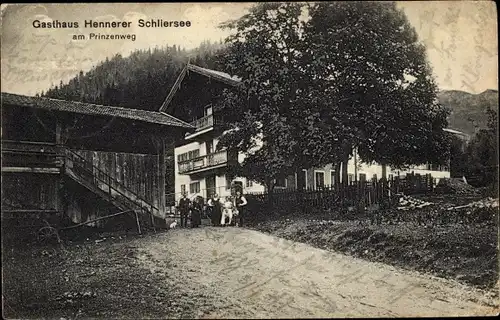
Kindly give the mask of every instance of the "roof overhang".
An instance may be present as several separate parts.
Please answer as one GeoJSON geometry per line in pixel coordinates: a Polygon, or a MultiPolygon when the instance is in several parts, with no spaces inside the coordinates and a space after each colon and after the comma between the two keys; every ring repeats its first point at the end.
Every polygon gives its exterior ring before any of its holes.
{"type": "Polygon", "coordinates": [[[444,128],[443,131],[448,132],[453,134],[462,136],[467,137],[469,137],[469,134],[453,129],[449,128],[444,128]]]}
{"type": "Polygon", "coordinates": [[[195,129],[193,126],[164,112],[159,112],[119,107],[94,104],[79,102],[56,99],[28,96],[1,92],[1,102],[2,106],[26,107],[50,111],[89,115],[90,116],[103,116],[127,119],[144,123],[188,129],[195,129]]]}

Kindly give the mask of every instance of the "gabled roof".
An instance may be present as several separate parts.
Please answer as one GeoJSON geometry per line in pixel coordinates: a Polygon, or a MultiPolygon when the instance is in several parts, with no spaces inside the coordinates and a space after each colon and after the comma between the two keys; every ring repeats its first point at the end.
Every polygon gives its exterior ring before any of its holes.
{"type": "Polygon", "coordinates": [[[178,90],[187,72],[192,71],[207,77],[227,84],[232,86],[236,86],[241,83],[241,79],[237,77],[231,77],[229,74],[222,72],[205,68],[190,64],[187,64],[185,68],[181,72],[165,100],[159,110],[161,112],[166,111],[174,96],[178,90]]]}
{"type": "Polygon", "coordinates": [[[463,132],[456,130],[448,128],[444,128],[443,130],[447,132],[452,133],[457,135],[461,135],[466,137],[470,136],[469,135],[463,132]]]}
{"type": "Polygon", "coordinates": [[[236,76],[231,77],[230,75],[224,72],[214,70],[200,67],[195,65],[189,64],[188,63],[187,67],[189,71],[193,71],[206,76],[211,77],[231,85],[237,86],[241,81],[241,78],[240,78],[236,76]]]}
{"type": "Polygon", "coordinates": [[[156,112],[144,110],[102,105],[55,99],[38,97],[27,96],[1,92],[1,101],[2,105],[10,105],[22,107],[28,107],[40,109],[82,114],[100,116],[108,116],[129,119],[149,123],[186,128],[193,129],[194,127],[187,123],[170,115],[163,112],[156,112]]]}

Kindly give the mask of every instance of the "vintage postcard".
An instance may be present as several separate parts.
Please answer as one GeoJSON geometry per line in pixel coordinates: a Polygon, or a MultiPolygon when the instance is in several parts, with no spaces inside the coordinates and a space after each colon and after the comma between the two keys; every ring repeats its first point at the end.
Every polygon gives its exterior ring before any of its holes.
{"type": "Polygon", "coordinates": [[[498,33],[496,5],[490,1],[327,1],[318,2],[1,4],[1,64],[2,310],[4,319],[61,319],[282,318],[433,317],[495,315],[499,313],[498,104],[498,33]]]}

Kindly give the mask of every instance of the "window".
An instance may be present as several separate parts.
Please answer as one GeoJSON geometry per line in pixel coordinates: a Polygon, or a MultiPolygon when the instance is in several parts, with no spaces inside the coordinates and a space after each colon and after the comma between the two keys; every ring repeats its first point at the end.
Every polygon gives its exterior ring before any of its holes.
{"type": "Polygon", "coordinates": [[[200,150],[198,149],[194,149],[196,150],[189,151],[188,154],[188,159],[192,159],[200,156],[200,150]]]}
{"type": "Polygon", "coordinates": [[[182,194],[186,192],[186,186],[187,185],[183,184],[181,186],[181,192],[182,194]]]}
{"type": "Polygon", "coordinates": [[[330,185],[333,186],[335,185],[335,170],[331,170],[330,173],[330,185]]]}
{"type": "Polygon", "coordinates": [[[366,180],[366,174],[362,173],[361,174],[360,172],[359,177],[360,182],[365,182],[366,180]]]}
{"type": "Polygon", "coordinates": [[[449,171],[449,169],[447,165],[435,165],[435,169],[434,167],[433,170],[440,171],[449,171]]]}
{"type": "Polygon", "coordinates": [[[448,171],[448,167],[445,165],[440,165],[436,163],[427,163],[425,166],[425,170],[438,171],[448,171]]]}
{"type": "Polygon", "coordinates": [[[253,181],[247,178],[246,181],[246,187],[252,187],[253,185],[253,181]]]}
{"type": "Polygon", "coordinates": [[[303,170],[299,173],[295,173],[295,187],[298,189],[302,188],[305,189],[307,188],[307,170],[305,169],[301,169],[303,170]],[[303,180],[301,181],[301,185],[299,185],[299,181],[298,175],[301,174],[303,180]]]}
{"type": "Polygon", "coordinates": [[[194,183],[190,183],[190,193],[194,194],[195,193],[199,193],[200,191],[200,182],[192,182],[194,183]]]}
{"type": "MultiPolygon", "coordinates": [[[[352,184],[354,180],[354,174],[348,174],[348,184],[352,184]]],[[[366,179],[366,176],[365,177],[366,179]]]]}
{"type": "Polygon", "coordinates": [[[213,143],[213,141],[212,140],[208,140],[207,142],[206,140],[206,154],[209,154],[214,152],[213,143]]]}
{"type": "Polygon", "coordinates": [[[178,157],[178,162],[181,162],[193,159],[194,158],[199,157],[200,153],[200,151],[199,149],[195,149],[182,154],[179,154],[178,157]]]}
{"type": "Polygon", "coordinates": [[[282,177],[275,179],[275,187],[282,188],[286,188],[287,186],[287,182],[286,178],[282,177]]]}
{"type": "Polygon", "coordinates": [[[243,183],[240,181],[234,181],[233,185],[234,187],[234,192],[241,191],[239,192],[243,193],[243,183]]]}
{"type": "Polygon", "coordinates": [[[378,178],[376,174],[374,174],[372,178],[373,181],[378,181],[378,178]]]}
{"type": "Polygon", "coordinates": [[[211,115],[213,113],[213,109],[211,104],[210,104],[206,106],[204,111],[205,115],[206,116],[211,115]]]}
{"type": "Polygon", "coordinates": [[[325,184],[325,181],[324,172],[319,171],[315,171],[315,187],[318,188],[323,188],[325,184]]]}

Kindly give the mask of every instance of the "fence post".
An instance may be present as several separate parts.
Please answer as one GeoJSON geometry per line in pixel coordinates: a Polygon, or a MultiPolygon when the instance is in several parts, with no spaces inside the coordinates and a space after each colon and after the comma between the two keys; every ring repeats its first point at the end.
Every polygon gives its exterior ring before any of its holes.
{"type": "Polygon", "coordinates": [[[139,220],[137,210],[134,210],[135,215],[136,219],[137,229],[138,227],[138,233],[141,234],[142,234],[141,231],[140,223],[139,220]]]}
{"type": "Polygon", "coordinates": [[[433,192],[433,191],[432,175],[431,174],[427,174],[426,177],[426,188],[428,192],[433,192]]]}
{"type": "Polygon", "coordinates": [[[344,183],[341,183],[340,185],[339,183],[338,190],[339,204],[342,209],[344,206],[345,195],[344,192],[344,183]]]}
{"type": "Polygon", "coordinates": [[[110,200],[112,198],[111,187],[111,179],[108,175],[107,177],[108,187],[108,194],[110,200]]]}
{"type": "Polygon", "coordinates": [[[357,210],[359,214],[364,214],[365,212],[365,203],[366,205],[365,198],[365,194],[367,186],[367,182],[365,181],[356,181],[356,192],[357,204],[358,210],[357,210]]]}
{"type": "Polygon", "coordinates": [[[153,210],[154,210],[152,206],[151,207],[151,211],[150,213],[152,226],[155,233],[156,233],[155,221],[154,220],[153,210]]]}

